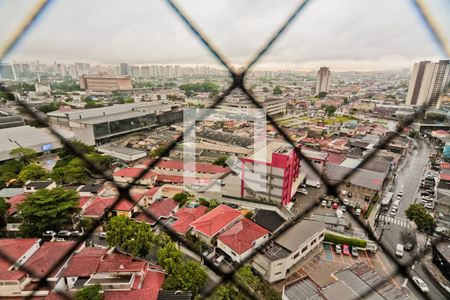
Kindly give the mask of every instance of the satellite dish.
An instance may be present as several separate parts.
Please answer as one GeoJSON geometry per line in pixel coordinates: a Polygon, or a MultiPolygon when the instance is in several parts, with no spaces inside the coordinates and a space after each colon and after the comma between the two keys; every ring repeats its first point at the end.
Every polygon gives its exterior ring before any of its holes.
{"type": "Polygon", "coordinates": [[[339,220],[343,215],[343,213],[341,209],[339,207],[336,211],[336,215],[339,220]]]}

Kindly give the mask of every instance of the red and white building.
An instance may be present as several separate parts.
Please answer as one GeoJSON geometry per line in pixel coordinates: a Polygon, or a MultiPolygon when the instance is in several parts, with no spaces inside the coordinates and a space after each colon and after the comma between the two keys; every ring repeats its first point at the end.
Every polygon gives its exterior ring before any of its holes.
{"type": "Polygon", "coordinates": [[[174,216],[177,220],[171,225],[172,229],[178,233],[178,234],[185,235],[191,228],[190,224],[202,216],[208,211],[208,207],[200,205],[196,207],[184,207],[177,211],[174,216]]]}
{"type": "MultiPolygon", "coordinates": [[[[125,185],[133,182],[135,178],[136,178],[143,172],[143,168],[126,168],[115,171],[113,174],[113,177],[114,181],[121,184],[125,184],[125,185]]],[[[156,183],[156,173],[150,171],[146,173],[145,173],[143,177],[137,182],[137,184],[146,186],[151,187],[156,183]]]]}
{"type": "Polygon", "coordinates": [[[269,236],[269,231],[257,224],[247,218],[243,218],[229,228],[217,238],[217,247],[224,251],[227,254],[236,262],[240,262],[246,258],[251,254],[253,249],[254,249],[266,241],[269,236]]]}
{"type": "Polygon", "coordinates": [[[224,232],[243,217],[241,213],[234,209],[222,204],[199,218],[190,224],[192,228],[192,233],[204,241],[209,243],[213,237],[215,237],[224,232]]]}
{"type": "Polygon", "coordinates": [[[246,158],[241,158],[242,163],[241,178],[241,197],[244,197],[259,200],[280,203],[285,206],[289,203],[295,194],[303,178],[300,177],[300,158],[290,144],[284,142],[272,141],[272,142],[257,150],[250,156],[246,158]]]}

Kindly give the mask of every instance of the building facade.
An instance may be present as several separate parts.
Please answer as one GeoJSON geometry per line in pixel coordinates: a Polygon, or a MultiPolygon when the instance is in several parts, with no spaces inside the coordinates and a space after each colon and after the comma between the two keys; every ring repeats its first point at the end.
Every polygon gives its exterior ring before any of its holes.
{"type": "Polygon", "coordinates": [[[295,194],[297,189],[301,182],[300,173],[300,158],[291,146],[284,142],[274,141],[256,151],[249,157],[245,158],[241,158],[242,163],[241,178],[241,197],[245,197],[259,200],[287,205],[295,194]]]}
{"type": "Polygon", "coordinates": [[[442,100],[444,94],[450,81],[450,60],[440,60],[439,62],[435,63],[428,61],[423,61],[414,64],[413,70],[410,79],[409,87],[406,101],[406,105],[419,106],[424,104],[428,104],[433,107],[440,107],[442,100]]]}
{"type": "Polygon", "coordinates": [[[318,70],[317,77],[316,87],[315,94],[318,95],[322,92],[328,93],[329,92],[330,78],[331,73],[328,67],[322,67],[318,70]]]}
{"type": "Polygon", "coordinates": [[[79,80],[80,80],[80,88],[87,91],[85,92],[89,95],[101,95],[110,94],[116,90],[127,90],[132,89],[131,77],[129,76],[110,75],[104,74],[97,74],[95,75],[82,75],[79,80]]]}

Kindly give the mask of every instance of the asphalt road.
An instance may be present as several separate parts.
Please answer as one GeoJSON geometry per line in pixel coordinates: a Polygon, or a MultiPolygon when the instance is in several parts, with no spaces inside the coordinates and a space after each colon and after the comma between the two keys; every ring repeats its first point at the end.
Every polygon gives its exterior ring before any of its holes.
{"type": "MultiPolygon", "coordinates": [[[[399,190],[403,189],[404,194],[400,203],[398,211],[393,221],[391,220],[389,225],[386,224],[382,237],[382,241],[392,252],[395,256],[395,248],[398,243],[404,244],[408,242],[412,242],[416,245],[411,252],[404,252],[403,256],[400,260],[401,264],[411,264],[412,255],[416,253],[417,249],[417,241],[415,233],[411,228],[410,224],[406,217],[404,212],[410,205],[414,203],[421,181],[423,172],[428,163],[428,159],[431,149],[429,145],[421,140],[416,140],[416,149],[407,158],[397,176],[393,189],[395,199],[399,190]]],[[[418,276],[422,278],[428,286],[430,290],[429,295],[431,299],[446,299],[438,289],[435,282],[429,278],[427,274],[422,269],[420,263],[411,271],[412,275],[418,276]]],[[[414,283],[409,280],[405,284],[418,299],[424,299],[413,287],[414,283]]],[[[381,233],[381,221],[377,231],[381,233]]],[[[400,283],[404,283],[406,279],[402,278],[400,283]]],[[[392,269],[395,270],[395,265],[392,269]]]]}
{"type": "Polygon", "coordinates": [[[394,186],[394,200],[399,190],[403,189],[404,194],[400,203],[398,211],[395,217],[406,220],[406,217],[404,211],[412,204],[413,204],[418,190],[420,186],[421,179],[424,169],[428,163],[429,154],[431,149],[429,145],[422,140],[416,140],[416,145],[417,149],[413,151],[398,174],[394,186]]]}

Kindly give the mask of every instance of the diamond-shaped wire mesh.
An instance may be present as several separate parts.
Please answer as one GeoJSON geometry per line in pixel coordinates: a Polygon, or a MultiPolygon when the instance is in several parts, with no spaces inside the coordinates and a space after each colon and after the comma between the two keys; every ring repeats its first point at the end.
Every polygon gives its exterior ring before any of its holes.
{"type": "MultiPolygon", "coordinates": [[[[90,167],[103,176],[103,178],[113,183],[119,194],[113,203],[104,212],[103,217],[96,220],[81,238],[77,240],[60,261],[55,264],[43,275],[38,275],[22,266],[18,269],[33,275],[36,278],[40,278],[33,291],[27,298],[32,298],[39,289],[50,286],[48,279],[53,272],[73,255],[79,246],[83,244],[105,220],[121,199],[125,199],[137,207],[151,219],[156,220],[156,224],[174,240],[203,258],[205,266],[220,276],[221,280],[204,290],[201,295],[206,298],[221,284],[230,282],[240,289],[247,297],[260,300],[261,296],[257,294],[236,277],[237,270],[248,262],[272,241],[281,235],[307,215],[317,205],[313,204],[308,206],[286,223],[266,241],[255,249],[231,271],[225,272],[198,251],[191,241],[185,239],[134,200],[130,195],[130,189],[136,183],[179,143],[183,140],[184,135],[190,133],[195,125],[191,126],[183,133],[179,134],[173,142],[135,178],[133,182],[125,187],[118,184],[97,165],[53,128],[49,125],[47,121],[32,110],[27,103],[15,99],[25,112],[34,118],[39,125],[46,127],[61,141],[63,145],[85,161],[90,167]]],[[[244,80],[247,73],[271,47],[311,0],[302,1],[287,19],[283,25],[247,65],[243,71],[238,72],[233,69],[222,54],[214,47],[210,41],[172,0],[166,0],[168,4],[194,34],[220,63],[227,69],[233,80],[231,84],[214,102],[209,108],[215,108],[235,89],[241,90],[252,102],[259,109],[263,109],[261,102],[244,86],[244,80]]],[[[270,115],[266,114],[267,121],[274,127],[287,143],[291,145],[296,153],[316,174],[326,186],[328,194],[336,196],[343,205],[343,201],[338,191],[339,185],[354,175],[356,170],[369,163],[379,149],[383,148],[407,127],[423,114],[428,106],[424,105],[417,110],[414,115],[399,123],[396,131],[391,133],[371,151],[357,167],[343,176],[340,182],[331,184],[326,176],[319,172],[314,164],[306,158],[291,138],[270,115]]],[[[50,1],[40,1],[13,38],[0,53],[0,60],[10,53],[29,28],[35,25],[37,19],[50,1]]],[[[426,10],[422,1],[413,1],[428,30],[445,54],[450,55],[450,50],[444,37],[439,32],[433,20],[426,10]]],[[[399,274],[411,279],[410,267],[422,258],[429,250],[415,254],[409,264],[402,264],[382,241],[377,243],[384,252],[395,264],[397,269],[390,277],[399,274]]],[[[370,227],[351,211],[349,211],[354,221],[364,228],[369,238],[378,242],[377,237],[370,227]]],[[[14,260],[0,251],[0,257],[14,264],[14,260]]],[[[6,92],[10,98],[15,96],[4,87],[0,86],[2,92],[6,92]]],[[[361,299],[376,291],[377,287],[372,287],[361,299]]],[[[416,292],[421,293],[424,298],[430,299],[430,297],[414,286],[416,292]]],[[[62,297],[70,299],[70,295],[63,292],[58,292],[62,297]]],[[[442,241],[436,239],[432,241],[433,247],[442,241]]],[[[207,116],[206,111],[200,120],[207,116]]]]}

